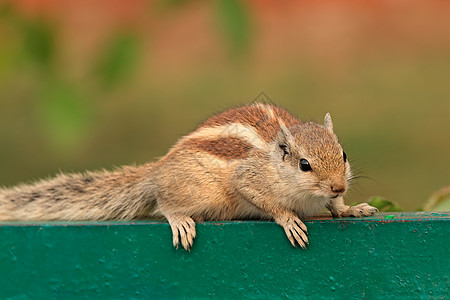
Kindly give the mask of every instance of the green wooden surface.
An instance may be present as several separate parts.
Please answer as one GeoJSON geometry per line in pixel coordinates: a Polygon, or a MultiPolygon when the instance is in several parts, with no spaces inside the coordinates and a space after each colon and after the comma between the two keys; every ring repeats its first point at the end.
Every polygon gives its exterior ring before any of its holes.
{"type": "Polygon", "coordinates": [[[207,298],[212,297],[233,299],[240,298],[296,298],[320,299],[324,298],[361,299],[448,299],[450,282],[450,213],[381,213],[376,216],[358,219],[318,220],[305,221],[310,233],[310,246],[305,250],[291,247],[282,228],[271,222],[206,222],[197,224],[198,236],[190,253],[171,246],[171,232],[168,224],[159,222],[44,223],[0,223],[0,299],[7,299],[120,299],[141,298],[150,299],[207,298]]]}

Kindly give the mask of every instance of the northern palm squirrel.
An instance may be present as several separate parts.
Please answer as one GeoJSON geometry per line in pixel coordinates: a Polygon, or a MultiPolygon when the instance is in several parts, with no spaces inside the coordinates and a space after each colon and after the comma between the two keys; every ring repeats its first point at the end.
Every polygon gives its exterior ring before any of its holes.
{"type": "Polygon", "coordinates": [[[284,228],[286,234],[293,246],[299,245],[303,248],[308,244],[307,229],[300,218],[313,215],[327,207],[334,217],[352,216],[356,217],[373,215],[377,209],[365,203],[354,206],[345,206],[343,198],[352,177],[348,160],[334,132],[330,114],[326,114],[324,125],[311,122],[302,122],[283,109],[274,105],[255,103],[233,108],[209,118],[194,131],[180,139],[165,156],[155,162],[137,166],[127,166],[114,171],[88,172],[81,174],[62,174],[52,179],[0,190],[0,220],[106,220],[167,219],[172,229],[174,247],[180,244],[189,250],[196,235],[195,221],[246,219],[255,218],[272,219],[284,228]]]}

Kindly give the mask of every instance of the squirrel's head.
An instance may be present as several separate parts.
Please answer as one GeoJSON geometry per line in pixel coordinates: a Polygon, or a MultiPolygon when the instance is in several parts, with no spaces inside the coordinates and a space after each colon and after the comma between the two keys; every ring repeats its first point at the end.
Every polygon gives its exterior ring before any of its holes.
{"type": "Polygon", "coordinates": [[[282,176],[294,190],[290,192],[308,194],[321,197],[334,198],[345,194],[351,177],[350,166],[348,162],[347,157],[333,131],[333,126],[330,114],[326,113],[324,125],[320,125],[315,123],[304,123],[295,127],[287,128],[282,126],[275,144],[275,158],[278,162],[282,176]]]}

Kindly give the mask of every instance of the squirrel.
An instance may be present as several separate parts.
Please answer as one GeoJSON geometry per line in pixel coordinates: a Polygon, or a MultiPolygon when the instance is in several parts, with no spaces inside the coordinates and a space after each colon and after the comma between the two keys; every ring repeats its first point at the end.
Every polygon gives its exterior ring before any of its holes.
{"type": "Polygon", "coordinates": [[[187,251],[191,248],[196,235],[195,221],[231,220],[236,219],[272,219],[282,226],[291,244],[305,248],[308,243],[307,229],[301,219],[315,214],[326,208],[330,211],[333,217],[351,217],[370,216],[379,211],[366,203],[351,206],[345,205],[343,197],[352,178],[349,161],[334,132],[331,116],[327,112],[323,125],[312,122],[302,122],[284,109],[272,104],[253,103],[227,110],[211,117],[199,125],[197,129],[178,140],[168,153],[157,161],[139,166],[126,166],[113,171],[88,172],[81,174],[61,174],[52,179],[0,190],[0,221],[22,220],[37,221],[63,220],[68,221],[134,220],[139,219],[165,219],[169,222],[173,236],[173,245],[178,248],[180,243],[187,251]]]}

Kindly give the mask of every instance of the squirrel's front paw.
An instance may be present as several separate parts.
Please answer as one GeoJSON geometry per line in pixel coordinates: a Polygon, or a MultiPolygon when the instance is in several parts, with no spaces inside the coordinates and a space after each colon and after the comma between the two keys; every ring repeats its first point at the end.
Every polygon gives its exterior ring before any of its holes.
{"type": "Polygon", "coordinates": [[[336,215],[333,216],[336,217],[356,217],[369,216],[373,215],[377,212],[380,211],[375,207],[373,207],[366,203],[362,203],[355,206],[347,206],[342,208],[338,210],[336,215]]]}
{"type": "Polygon", "coordinates": [[[309,242],[307,236],[307,229],[303,222],[299,218],[295,216],[284,216],[286,217],[277,218],[275,221],[283,227],[288,238],[292,245],[295,247],[297,242],[304,250],[309,242]]]}
{"type": "Polygon", "coordinates": [[[195,224],[194,220],[188,216],[178,215],[167,217],[167,218],[171,227],[173,235],[173,244],[177,249],[181,238],[181,243],[184,249],[189,251],[193,244],[193,241],[196,235],[195,224]]]}

